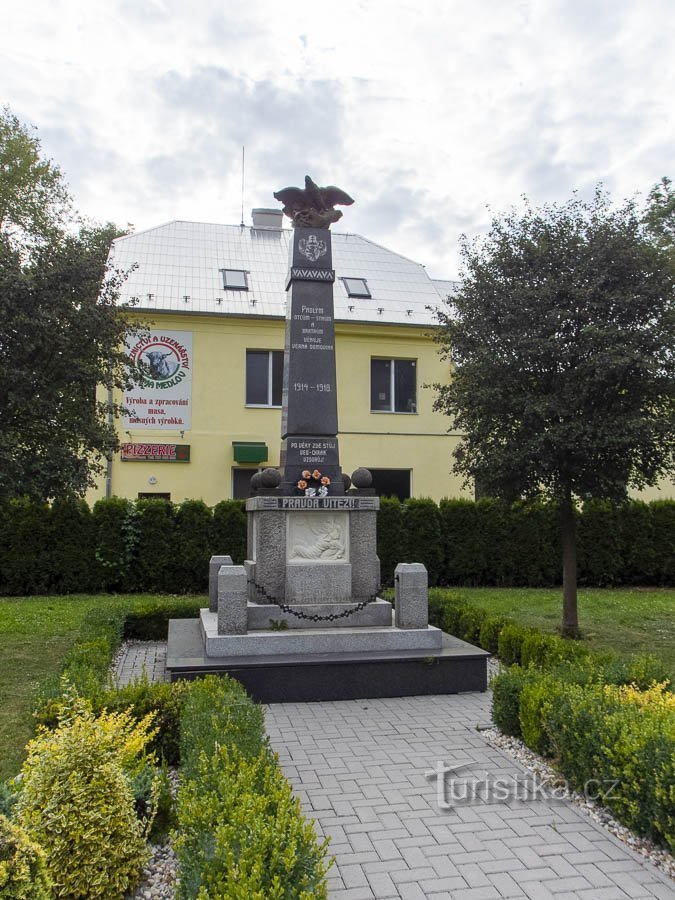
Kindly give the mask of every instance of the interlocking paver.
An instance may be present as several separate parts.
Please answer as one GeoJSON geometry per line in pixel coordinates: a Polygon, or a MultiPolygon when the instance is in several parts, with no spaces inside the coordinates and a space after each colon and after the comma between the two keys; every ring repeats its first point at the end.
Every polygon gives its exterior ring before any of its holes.
{"type": "MultiPolygon", "coordinates": [[[[329,836],[337,864],[328,871],[329,900],[427,900],[480,900],[525,897],[535,900],[620,900],[627,897],[669,900],[675,896],[674,884],[661,872],[590,819],[572,803],[551,798],[491,800],[479,789],[471,801],[450,801],[450,809],[438,808],[436,781],[426,776],[440,762],[455,768],[466,765],[456,777],[514,781],[521,787],[529,774],[513,759],[488,744],[475,726],[490,722],[490,694],[395,698],[319,703],[275,704],[265,708],[269,739],[307,814],[317,821],[317,833],[329,836]]],[[[115,672],[119,685],[145,674],[151,680],[166,680],[166,644],[149,643],[126,645],[115,672]]]]}
{"type": "MultiPolygon", "coordinates": [[[[302,748],[304,739],[330,733],[332,749],[323,748],[327,760],[330,756],[332,781],[317,785],[310,761],[286,771],[295,788],[307,793],[312,804],[313,793],[332,797],[331,822],[343,825],[352,857],[337,861],[341,871],[371,844],[378,861],[361,863],[376,900],[392,897],[407,898],[450,897],[454,900],[523,897],[539,900],[554,897],[597,898],[630,896],[659,898],[675,895],[670,880],[569,803],[548,797],[529,801],[510,798],[499,804],[479,793],[471,801],[450,801],[450,809],[438,809],[436,781],[425,776],[440,761],[452,767],[468,764],[457,776],[499,779],[519,778],[522,787],[526,771],[513,759],[489,746],[474,726],[489,721],[489,694],[445,696],[304,704],[302,717],[293,716],[299,705],[271,705],[265,708],[274,749],[281,752],[288,737],[302,748]],[[651,883],[645,881],[645,867],[652,876],[651,883]]],[[[330,887],[330,900],[348,897],[330,887]]],[[[314,813],[326,828],[324,811],[314,813]]]]}

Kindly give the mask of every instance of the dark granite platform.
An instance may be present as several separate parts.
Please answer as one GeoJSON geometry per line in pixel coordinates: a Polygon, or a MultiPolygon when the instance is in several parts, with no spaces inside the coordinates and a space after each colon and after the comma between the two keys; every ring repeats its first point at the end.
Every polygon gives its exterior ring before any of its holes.
{"type": "Polygon", "coordinates": [[[265,703],[357,699],[457,693],[468,691],[485,691],[487,687],[487,663],[490,653],[444,633],[441,651],[424,656],[419,651],[367,652],[344,654],[324,653],[267,657],[206,657],[199,619],[171,620],[169,625],[167,659],[166,667],[171,680],[191,679],[208,674],[226,674],[239,680],[255,700],[265,703]]]}

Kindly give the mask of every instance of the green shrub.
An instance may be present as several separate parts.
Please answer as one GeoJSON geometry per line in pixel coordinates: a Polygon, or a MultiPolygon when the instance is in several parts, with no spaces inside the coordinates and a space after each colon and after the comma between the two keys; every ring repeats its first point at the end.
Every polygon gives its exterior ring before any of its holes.
{"type": "Polygon", "coordinates": [[[518,586],[551,586],[560,582],[561,572],[561,561],[560,532],[557,507],[554,503],[544,502],[517,502],[511,507],[509,520],[513,546],[512,575],[511,584],[518,586]]]}
{"type": "Polygon", "coordinates": [[[480,633],[481,627],[487,616],[484,610],[471,606],[467,606],[461,613],[459,617],[459,632],[458,636],[463,640],[475,645],[479,644],[480,633]]]}
{"type": "Polygon", "coordinates": [[[18,798],[18,789],[15,780],[11,779],[0,783],[0,816],[4,816],[9,819],[13,819],[13,809],[18,798]]]}
{"type": "Polygon", "coordinates": [[[393,586],[395,566],[403,560],[404,535],[401,502],[395,497],[380,497],[380,508],[377,514],[377,553],[380,560],[382,585],[393,586]]]}
{"type": "Polygon", "coordinates": [[[406,500],[403,506],[403,518],[404,538],[403,555],[399,562],[419,562],[426,566],[430,586],[437,585],[442,569],[443,557],[441,545],[441,529],[439,509],[436,503],[429,498],[411,499],[406,500]]]}
{"type": "Polygon", "coordinates": [[[144,499],[136,502],[136,524],[138,531],[138,543],[133,568],[135,590],[144,591],[162,591],[171,592],[174,586],[176,549],[175,542],[175,520],[174,507],[170,502],[159,499],[144,499]]]}
{"type": "Polygon", "coordinates": [[[498,654],[501,661],[504,665],[508,666],[521,663],[522,646],[525,639],[529,636],[536,633],[529,629],[513,624],[507,624],[502,630],[498,639],[498,654]]]}
{"type": "Polygon", "coordinates": [[[514,534],[510,507],[500,499],[484,498],[476,501],[476,526],[479,532],[482,551],[482,568],[479,575],[479,584],[507,586],[516,582],[518,550],[514,543],[514,534]]]}
{"type": "Polygon", "coordinates": [[[577,542],[578,548],[578,577],[580,585],[594,585],[602,587],[619,583],[623,569],[623,563],[621,555],[621,544],[615,506],[611,502],[602,500],[589,500],[583,503],[582,513],[578,520],[577,542]]]}
{"type": "Polygon", "coordinates": [[[441,525],[441,545],[443,557],[443,584],[472,586],[480,583],[481,574],[484,568],[485,550],[477,524],[476,503],[467,499],[441,499],[439,506],[441,525]]]}
{"type": "Polygon", "coordinates": [[[521,738],[520,709],[520,696],[524,685],[534,680],[536,676],[532,670],[527,670],[514,666],[495,677],[491,682],[492,696],[492,718],[495,725],[505,734],[521,738]]]}
{"type": "Polygon", "coordinates": [[[561,770],[572,786],[579,790],[590,790],[631,829],[675,850],[675,819],[673,801],[675,794],[675,697],[658,685],[642,692],[630,686],[597,685],[569,685],[545,711],[545,725],[561,770]]]}
{"type": "Polygon", "coordinates": [[[148,714],[152,715],[157,732],[149,746],[150,751],[169,765],[178,765],[180,760],[179,740],[181,723],[186,696],[189,690],[189,683],[185,681],[151,683],[144,677],[120,688],[107,690],[100,693],[96,700],[94,711],[99,712],[106,709],[112,712],[119,712],[127,710],[138,720],[144,719],[148,714]]]}
{"type": "Polygon", "coordinates": [[[234,565],[242,565],[246,558],[247,544],[247,518],[245,510],[245,502],[240,500],[224,500],[215,505],[213,512],[213,534],[212,555],[231,555],[234,565]]]}
{"type": "Polygon", "coordinates": [[[132,573],[132,565],[136,556],[139,535],[135,506],[128,500],[116,496],[96,501],[92,511],[92,526],[94,534],[97,580],[104,591],[133,590],[135,585],[132,573]]]}
{"type": "Polygon", "coordinates": [[[469,606],[468,601],[457,595],[431,588],[429,592],[429,623],[449,634],[459,636],[460,630],[460,619],[464,612],[469,606]]]}
{"type": "Polygon", "coordinates": [[[149,841],[153,843],[164,843],[170,832],[177,825],[176,805],[173,798],[166,762],[159,769],[149,764],[138,772],[132,782],[135,811],[137,818],[151,823],[147,836],[149,841]]]}
{"type": "Polygon", "coordinates": [[[252,702],[239,682],[226,677],[209,676],[191,683],[185,698],[180,731],[180,757],[184,778],[193,778],[202,753],[211,754],[216,744],[235,747],[246,755],[252,757],[258,755],[266,743],[264,727],[264,715],[261,707],[252,702]]]}
{"type": "Polygon", "coordinates": [[[552,756],[552,747],[545,725],[546,716],[550,708],[563,688],[560,682],[550,675],[544,675],[523,684],[520,695],[519,704],[519,716],[521,736],[524,742],[534,751],[544,756],[552,756]]]}
{"type": "Polygon", "coordinates": [[[5,507],[2,519],[3,532],[0,536],[0,593],[11,595],[25,595],[47,593],[51,579],[50,540],[51,534],[50,523],[51,511],[48,505],[24,499],[10,501],[5,507]]]}
{"type": "Polygon", "coordinates": [[[666,585],[675,585],[675,501],[669,500],[667,501],[654,501],[650,503],[653,525],[653,544],[655,580],[657,584],[666,585]]]}
{"type": "Polygon", "coordinates": [[[581,658],[589,654],[588,648],[581,642],[562,638],[551,634],[542,634],[531,632],[524,637],[521,647],[521,665],[525,667],[532,665],[542,668],[549,668],[565,661],[573,661],[581,658]]]}
{"type": "Polygon", "coordinates": [[[50,542],[51,566],[50,590],[60,594],[90,591],[97,589],[94,535],[91,510],[83,499],[67,498],[54,501],[52,505],[50,523],[52,533],[50,542]]]}
{"type": "Polygon", "coordinates": [[[148,855],[144,838],[149,823],[137,820],[130,782],[146,764],[140,756],[151,737],[151,720],[136,722],[128,713],[108,714],[95,718],[86,702],[71,695],[71,708],[65,708],[56,731],[40,730],[37,737],[28,744],[27,757],[22,770],[22,786],[17,806],[17,821],[45,851],[48,870],[58,897],[120,899],[134,884],[148,855]]]}
{"type": "Polygon", "coordinates": [[[50,880],[47,873],[44,853],[40,847],[28,837],[24,830],[13,824],[4,816],[0,814],[0,899],[5,900],[48,900],[52,897],[50,880]]]}
{"type": "Polygon", "coordinates": [[[175,554],[174,561],[174,592],[204,592],[208,589],[209,563],[212,552],[214,523],[211,509],[202,500],[186,500],[176,509],[174,539],[175,554]]]}
{"type": "Polygon", "coordinates": [[[298,801],[292,797],[290,787],[267,749],[262,749],[258,755],[250,757],[235,746],[221,746],[209,757],[202,755],[190,778],[184,780],[179,790],[179,833],[173,844],[179,863],[180,878],[176,895],[179,900],[234,898],[242,900],[294,900],[298,898],[326,898],[325,873],[325,844],[319,844],[311,824],[303,818],[298,801]]]}
{"type": "Polygon", "coordinates": [[[616,519],[621,550],[622,565],[621,582],[627,585],[635,584],[648,585],[659,583],[656,573],[656,564],[655,543],[658,538],[654,533],[654,523],[651,506],[644,502],[632,501],[618,506],[616,510],[616,519]]]}
{"type": "Polygon", "coordinates": [[[189,684],[181,722],[182,779],[178,802],[178,836],[174,843],[181,870],[177,898],[264,900],[268,898],[325,898],[325,845],[318,845],[313,829],[305,820],[266,742],[262,709],[252,703],[238,681],[210,676],[189,684]]]}
{"type": "Polygon", "coordinates": [[[499,616],[486,616],[483,620],[480,629],[478,642],[480,647],[494,655],[498,654],[498,644],[499,636],[503,628],[509,623],[506,618],[499,616]]]}
{"type": "Polygon", "coordinates": [[[647,654],[638,654],[626,659],[613,658],[602,665],[603,681],[608,684],[621,685],[633,685],[641,690],[648,690],[655,683],[661,683],[670,684],[670,670],[660,658],[647,654]]]}

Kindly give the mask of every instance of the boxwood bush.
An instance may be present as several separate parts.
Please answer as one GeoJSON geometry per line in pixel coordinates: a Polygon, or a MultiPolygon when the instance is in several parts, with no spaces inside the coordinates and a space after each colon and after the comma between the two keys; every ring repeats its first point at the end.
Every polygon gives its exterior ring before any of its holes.
{"type": "Polygon", "coordinates": [[[180,740],[183,776],[178,799],[178,835],[174,844],[179,864],[180,878],[177,893],[178,899],[242,897],[260,900],[308,897],[325,898],[326,843],[319,843],[312,827],[303,817],[298,800],[294,798],[265,737],[262,709],[253,704],[237,681],[212,676],[191,684],[183,711],[180,740]]]}

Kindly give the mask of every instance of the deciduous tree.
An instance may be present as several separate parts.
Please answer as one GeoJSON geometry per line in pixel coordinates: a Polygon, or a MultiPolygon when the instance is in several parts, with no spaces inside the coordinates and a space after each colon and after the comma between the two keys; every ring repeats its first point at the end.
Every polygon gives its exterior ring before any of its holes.
{"type": "Polygon", "coordinates": [[[118,404],[96,397],[96,386],[119,390],[128,384],[129,372],[124,351],[124,337],[136,327],[117,300],[123,273],[106,270],[107,253],[116,231],[113,225],[98,227],[84,224],[71,214],[69,196],[58,167],[43,157],[38,138],[6,110],[0,119],[0,466],[0,500],[25,495],[43,500],[72,493],[82,494],[103,467],[103,459],[118,447],[112,420],[121,410],[118,404]]]}
{"type": "Polygon", "coordinates": [[[575,197],[566,203],[535,209],[526,203],[523,209],[494,219],[487,236],[462,244],[463,274],[460,289],[438,313],[440,353],[453,365],[450,384],[437,386],[435,407],[453,418],[452,428],[464,434],[455,452],[454,469],[495,495],[508,498],[549,496],[559,505],[563,556],[563,634],[577,635],[575,502],[590,497],[623,500],[629,487],[642,488],[675,471],[675,316],[673,271],[666,252],[645,227],[644,214],[630,201],[615,209],[600,188],[589,203],[575,197]]]}

